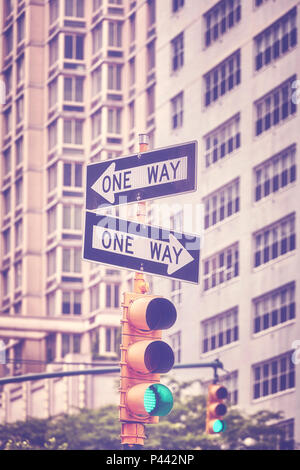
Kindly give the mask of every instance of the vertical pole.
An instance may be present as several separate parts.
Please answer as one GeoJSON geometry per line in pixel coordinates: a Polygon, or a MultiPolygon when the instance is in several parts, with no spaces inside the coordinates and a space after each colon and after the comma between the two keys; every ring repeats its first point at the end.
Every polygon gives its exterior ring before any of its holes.
{"type": "MultiPolygon", "coordinates": [[[[145,435],[145,429],[143,423],[128,423],[126,422],[121,424],[122,428],[121,432],[122,434],[122,441],[126,440],[129,442],[123,445],[123,450],[141,450],[143,447],[145,435]]],[[[134,283],[134,293],[144,294],[149,291],[149,284],[145,281],[143,272],[135,272],[134,283]]],[[[136,215],[138,223],[145,224],[146,222],[146,213],[147,207],[145,201],[138,201],[137,208],[137,213],[136,215]]],[[[147,134],[139,134],[139,158],[141,152],[147,151],[149,147],[149,139],[147,134]]]]}

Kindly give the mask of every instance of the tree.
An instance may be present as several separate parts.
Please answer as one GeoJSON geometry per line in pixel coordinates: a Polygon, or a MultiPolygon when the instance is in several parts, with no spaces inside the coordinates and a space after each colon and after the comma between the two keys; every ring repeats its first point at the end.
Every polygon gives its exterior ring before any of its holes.
{"type": "MultiPolygon", "coordinates": [[[[191,382],[179,383],[172,381],[172,388],[174,399],[174,406],[172,411],[168,416],[160,418],[159,424],[146,426],[146,432],[145,449],[171,450],[216,449],[228,449],[232,450],[251,449],[275,449],[282,434],[281,430],[276,423],[282,418],[282,414],[264,410],[248,415],[235,408],[231,408],[226,416],[227,429],[223,434],[208,437],[205,433],[206,405],[206,397],[198,394],[192,395],[188,393],[191,382]]],[[[113,450],[121,449],[120,438],[120,424],[118,418],[118,408],[114,406],[108,406],[95,410],[81,410],[72,415],[64,415],[43,420],[35,419],[0,426],[0,449],[41,449],[100,450],[104,449],[113,450]]]]}

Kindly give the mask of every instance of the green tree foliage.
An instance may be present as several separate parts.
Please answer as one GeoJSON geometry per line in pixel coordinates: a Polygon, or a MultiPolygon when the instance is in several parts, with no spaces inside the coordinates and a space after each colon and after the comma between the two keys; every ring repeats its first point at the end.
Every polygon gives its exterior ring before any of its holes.
{"type": "MultiPolygon", "coordinates": [[[[281,435],[281,431],[276,423],[283,418],[281,414],[263,410],[249,416],[235,408],[231,408],[226,416],[227,429],[223,434],[208,437],[205,433],[206,405],[206,397],[199,395],[189,395],[187,392],[192,383],[178,383],[173,381],[171,385],[174,398],[174,406],[172,411],[168,416],[161,418],[159,424],[146,426],[146,432],[145,449],[176,449],[180,450],[229,449],[276,449],[276,445],[281,435]]],[[[29,419],[24,422],[18,422],[0,426],[0,449],[10,450],[15,449],[24,450],[28,449],[113,450],[121,449],[120,440],[120,424],[118,418],[118,408],[114,406],[107,406],[97,410],[81,410],[75,414],[46,419],[29,419]]]]}

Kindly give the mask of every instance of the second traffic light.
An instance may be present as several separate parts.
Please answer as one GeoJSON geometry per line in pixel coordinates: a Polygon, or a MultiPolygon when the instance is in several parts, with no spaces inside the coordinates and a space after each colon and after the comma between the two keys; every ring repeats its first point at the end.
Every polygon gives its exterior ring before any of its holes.
{"type": "Polygon", "coordinates": [[[206,434],[214,434],[222,432],[225,430],[225,421],[222,419],[227,412],[227,407],[224,401],[228,395],[228,391],[223,385],[217,384],[210,384],[208,388],[207,408],[206,413],[206,434]]]}
{"type": "Polygon", "coordinates": [[[121,374],[120,421],[127,422],[154,423],[158,422],[159,416],[167,415],[173,407],[173,396],[169,388],[160,383],[160,374],[168,372],[173,367],[174,361],[174,354],[170,346],[162,340],[162,330],[168,329],[175,323],[177,315],[174,305],[168,300],[162,297],[150,295],[131,293],[125,293],[123,305],[122,335],[121,354],[121,374]]]}

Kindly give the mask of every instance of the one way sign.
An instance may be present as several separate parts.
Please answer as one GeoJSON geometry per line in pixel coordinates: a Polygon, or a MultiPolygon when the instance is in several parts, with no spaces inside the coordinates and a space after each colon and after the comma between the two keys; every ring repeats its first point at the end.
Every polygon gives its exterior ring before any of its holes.
{"type": "Polygon", "coordinates": [[[127,269],[185,281],[198,284],[199,277],[200,238],[194,235],[185,234],[167,230],[160,227],[146,225],[109,216],[86,212],[85,239],[83,258],[90,261],[116,266],[127,269]]]}
{"type": "Polygon", "coordinates": [[[95,211],[104,207],[163,197],[196,190],[196,159],[197,141],[192,141],[184,144],[162,148],[152,151],[92,164],[87,166],[87,180],[86,209],[95,211]]]}

